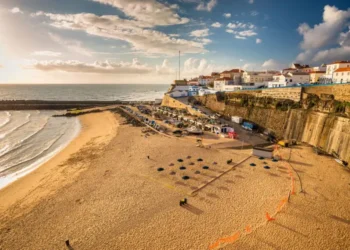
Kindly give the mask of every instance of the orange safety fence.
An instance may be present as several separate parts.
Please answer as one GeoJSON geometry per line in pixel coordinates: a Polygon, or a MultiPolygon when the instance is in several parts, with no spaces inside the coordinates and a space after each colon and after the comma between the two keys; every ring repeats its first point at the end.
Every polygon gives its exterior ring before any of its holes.
{"type": "Polygon", "coordinates": [[[240,232],[237,232],[231,236],[227,237],[221,238],[218,240],[213,244],[209,246],[209,249],[214,249],[220,246],[220,244],[225,243],[232,243],[239,239],[240,237],[240,232]]]}
{"type": "MultiPolygon", "coordinates": [[[[220,245],[223,244],[233,243],[238,240],[241,236],[240,232],[237,232],[231,236],[221,238],[211,245],[210,244],[209,248],[211,250],[215,249],[222,246],[220,245]]],[[[295,181],[291,167],[287,165],[288,171],[291,181],[291,188],[290,192],[291,194],[295,194],[295,181]]],[[[290,197],[283,197],[285,198],[281,199],[277,206],[275,215],[280,212],[288,201],[290,197]]],[[[274,218],[267,212],[266,211],[265,217],[268,222],[276,220],[276,218],[274,218]]],[[[252,232],[252,228],[250,225],[246,226],[244,230],[246,236],[252,232]]],[[[279,159],[282,159],[281,155],[279,159]]]]}
{"type": "Polygon", "coordinates": [[[272,218],[269,214],[270,213],[266,212],[266,217],[267,221],[274,221],[275,219],[276,218],[272,218]]]}
{"type": "Polygon", "coordinates": [[[291,181],[292,185],[291,183],[292,187],[291,190],[291,194],[294,195],[295,193],[295,180],[293,176],[291,177],[291,181]]]}
{"type": "Polygon", "coordinates": [[[280,212],[284,206],[288,201],[288,196],[287,198],[283,198],[280,202],[277,207],[277,210],[275,211],[280,212]]]}

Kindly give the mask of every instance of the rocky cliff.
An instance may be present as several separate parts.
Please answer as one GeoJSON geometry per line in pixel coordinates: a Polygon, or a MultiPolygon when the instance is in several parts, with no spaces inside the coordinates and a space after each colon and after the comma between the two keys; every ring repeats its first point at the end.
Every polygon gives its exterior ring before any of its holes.
{"type": "Polygon", "coordinates": [[[274,99],[263,97],[260,98],[250,94],[240,93],[233,93],[210,95],[199,97],[195,99],[212,110],[223,114],[227,117],[236,116],[240,116],[259,125],[263,129],[268,129],[274,132],[278,138],[293,139],[307,143],[313,146],[317,146],[321,147],[329,153],[336,152],[342,160],[350,161],[350,135],[349,102],[348,96],[350,85],[345,88],[341,85],[341,91],[333,87],[312,88],[312,90],[304,91],[300,102],[295,102],[288,100],[274,99]]]}

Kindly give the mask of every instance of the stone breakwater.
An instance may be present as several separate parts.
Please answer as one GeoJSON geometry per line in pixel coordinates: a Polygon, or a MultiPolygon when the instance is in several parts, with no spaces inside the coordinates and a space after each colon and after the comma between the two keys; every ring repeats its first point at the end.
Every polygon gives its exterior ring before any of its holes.
{"type": "Polygon", "coordinates": [[[114,105],[134,105],[155,104],[151,101],[117,101],[119,100],[113,101],[53,101],[31,100],[11,100],[9,101],[0,101],[0,110],[60,110],[78,108],[76,109],[85,108],[100,107],[114,105]]]}

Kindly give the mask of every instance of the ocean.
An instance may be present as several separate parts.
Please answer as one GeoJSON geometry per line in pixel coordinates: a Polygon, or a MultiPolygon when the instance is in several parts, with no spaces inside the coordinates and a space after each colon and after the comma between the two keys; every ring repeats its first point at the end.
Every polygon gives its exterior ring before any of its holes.
{"type": "MultiPolygon", "coordinates": [[[[54,114],[62,113],[62,111],[53,111],[33,110],[31,111],[0,111],[0,189],[34,170],[47,161],[69,144],[79,133],[81,124],[77,118],[57,117],[53,117],[54,114]]],[[[0,100],[104,100],[108,101],[115,100],[142,100],[147,101],[162,97],[170,85],[140,85],[135,84],[125,85],[89,84],[80,85],[76,84],[46,85],[31,85],[27,84],[17,85],[0,85],[0,100]]]]}
{"type": "Polygon", "coordinates": [[[65,101],[63,100],[72,101],[99,101],[130,100],[153,101],[157,98],[162,98],[164,94],[171,85],[155,84],[34,84],[7,84],[5,85],[0,85],[0,100],[58,100],[65,101]]]}

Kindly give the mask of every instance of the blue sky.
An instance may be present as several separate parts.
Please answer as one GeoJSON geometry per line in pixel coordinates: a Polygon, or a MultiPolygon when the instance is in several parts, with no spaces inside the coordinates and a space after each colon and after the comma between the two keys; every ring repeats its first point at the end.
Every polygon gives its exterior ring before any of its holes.
{"type": "Polygon", "coordinates": [[[188,78],[232,68],[240,68],[248,70],[273,69],[279,70],[294,62],[308,63],[315,66],[335,60],[350,60],[350,5],[348,1],[319,1],[243,0],[60,0],[3,0],[0,4],[0,82],[9,83],[27,82],[50,83],[169,83],[176,77],[178,64],[177,51],[182,50],[181,65],[182,76],[188,78]]]}

